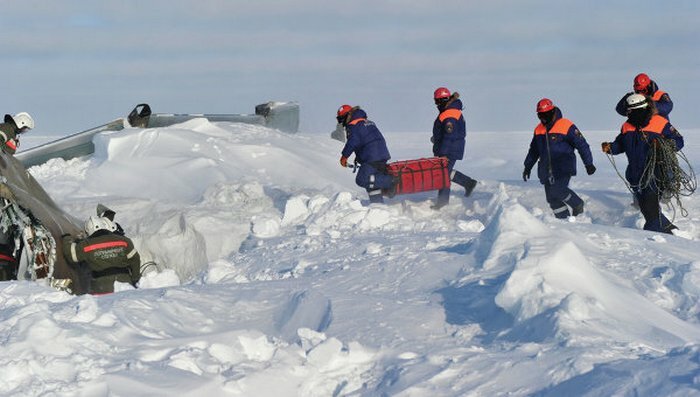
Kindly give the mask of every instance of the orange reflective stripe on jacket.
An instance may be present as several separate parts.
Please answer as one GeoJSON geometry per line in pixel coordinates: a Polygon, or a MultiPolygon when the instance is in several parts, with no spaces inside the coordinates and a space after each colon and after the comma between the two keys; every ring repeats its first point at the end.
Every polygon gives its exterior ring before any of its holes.
{"type": "MultiPolygon", "coordinates": [[[[565,118],[561,118],[556,121],[549,132],[551,134],[562,134],[567,135],[568,131],[573,124],[573,122],[565,118]]],[[[545,126],[541,123],[537,125],[534,131],[535,135],[543,135],[547,132],[545,126]]]]}
{"type": "Polygon", "coordinates": [[[4,254],[0,254],[0,261],[16,262],[16,259],[13,257],[9,255],[4,254]]]}
{"type": "Polygon", "coordinates": [[[354,125],[362,121],[364,121],[367,119],[365,118],[360,118],[355,120],[354,120],[349,123],[349,125],[354,125]]]}
{"type": "Polygon", "coordinates": [[[462,112],[458,109],[450,108],[440,113],[439,118],[440,122],[444,122],[447,118],[453,118],[457,120],[462,116],[462,112]]]}
{"type": "Polygon", "coordinates": [[[654,101],[658,101],[660,100],[662,96],[666,94],[664,91],[659,90],[657,91],[656,91],[652,97],[652,98],[654,101]]]}
{"type": "MultiPolygon", "coordinates": [[[[664,128],[669,121],[663,117],[658,115],[654,115],[650,120],[650,122],[644,127],[640,129],[643,131],[658,134],[662,133],[664,128]]],[[[636,131],[636,127],[628,122],[625,122],[622,127],[622,134],[629,132],[636,131]]]]}
{"type": "Polygon", "coordinates": [[[111,242],[100,243],[89,245],[84,247],[83,250],[85,253],[100,249],[118,247],[126,247],[128,246],[127,242],[123,241],[115,241],[111,242]]]}

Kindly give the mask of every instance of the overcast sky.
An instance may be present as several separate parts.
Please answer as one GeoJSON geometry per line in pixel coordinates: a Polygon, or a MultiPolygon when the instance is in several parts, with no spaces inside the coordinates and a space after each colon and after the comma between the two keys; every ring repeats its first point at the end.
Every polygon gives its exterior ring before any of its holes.
{"type": "Polygon", "coordinates": [[[251,0],[247,1],[201,0],[79,1],[8,0],[0,14],[4,74],[0,113],[29,112],[35,117],[37,133],[71,134],[126,115],[137,103],[148,102],[156,113],[252,113],[256,104],[272,100],[300,102],[304,132],[328,132],[334,128],[336,109],[343,103],[362,106],[383,131],[430,131],[436,113],[432,101],[432,90],[442,85],[461,93],[469,131],[531,130],[537,121],[533,109],[540,98],[549,97],[583,130],[618,130],[623,119],[613,111],[618,98],[631,89],[633,76],[646,71],[676,103],[670,119],[679,129],[700,127],[700,43],[700,0],[572,1],[464,0],[416,1],[251,0]]]}

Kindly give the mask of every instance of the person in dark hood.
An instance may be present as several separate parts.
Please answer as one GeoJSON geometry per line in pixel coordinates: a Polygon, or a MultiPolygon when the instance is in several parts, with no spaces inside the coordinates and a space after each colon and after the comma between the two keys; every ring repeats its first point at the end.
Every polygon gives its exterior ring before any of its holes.
{"type": "Polygon", "coordinates": [[[578,151],[589,176],[596,171],[589,146],[584,137],[576,126],[570,120],[563,118],[560,109],[554,105],[550,99],[544,98],[538,102],[536,109],[540,123],[536,126],[531,144],[524,163],[523,180],[527,181],[530,177],[531,169],[538,162],[538,178],[544,186],[547,201],[557,218],[566,218],[571,215],[576,216],[582,213],[584,209],[584,202],[569,186],[570,178],[576,175],[576,160],[574,149],[578,151]]]}
{"type": "MultiPolygon", "coordinates": [[[[454,169],[455,164],[457,160],[462,160],[464,156],[466,139],[466,123],[462,111],[463,105],[457,92],[451,93],[446,87],[439,87],[434,92],[434,101],[439,113],[433,125],[433,131],[431,139],[433,146],[433,156],[446,157],[448,161],[448,169],[451,181],[465,188],[465,196],[469,197],[477,184],[477,181],[454,169]]],[[[449,203],[450,187],[438,190],[438,197],[433,209],[440,209],[449,203]]]]}
{"type": "Polygon", "coordinates": [[[642,179],[646,169],[649,155],[655,148],[660,140],[665,139],[673,140],[676,150],[682,149],[684,145],[684,140],[680,133],[673,127],[667,119],[657,114],[653,104],[653,100],[643,94],[632,94],[627,99],[627,120],[622,126],[620,132],[613,142],[603,142],[601,146],[604,153],[615,155],[625,153],[628,160],[625,177],[630,186],[637,201],[641,212],[645,219],[644,230],[647,230],[672,234],[672,230],[677,229],[664,215],[661,210],[660,203],[661,192],[655,182],[645,183],[642,179]]]}
{"type": "Polygon", "coordinates": [[[628,93],[622,97],[616,106],[617,113],[623,116],[627,116],[627,99],[634,94],[641,94],[651,98],[659,115],[670,120],[670,113],[673,108],[673,103],[670,98],[669,94],[659,89],[657,83],[651,79],[646,73],[641,73],[634,77],[633,86],[633,92],[628,93]]]}
{"type": "Polygon", "coordinates": [[[366,189],[371,203],[383,203],[383,191],[393,191],[397,182],[396,178],[387,173],[387,162],[391,157],[384,138],[374,122],[368,120],[366,112],[358,106],[353,107],[347,104],[341,106],[337,112],[337,122],[345,128],[347,136],[347,141],[342,151],[340,162],[341,167],[347,167],[348,158],[354,153],[356,163],[360,165],[356,178],[356,184],[366,189]]]}

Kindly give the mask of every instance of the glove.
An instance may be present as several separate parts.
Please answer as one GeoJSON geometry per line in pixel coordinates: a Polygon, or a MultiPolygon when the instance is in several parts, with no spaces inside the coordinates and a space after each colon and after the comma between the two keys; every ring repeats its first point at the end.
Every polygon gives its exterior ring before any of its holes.
{"type": "Polygon", "coordinates": [[[16,201],[15,195],[13,193],[9,187],[6,183],[0,183],[0,198],[2,198],[11,201],[16,201]]]}
{"type": "Polygon", "coordinates": [[[343,167],[347,167],[347,160],[349,159],[345,158],[347,157],[341,156],[340,161],[340,165],[343,167]]]}
{"type": "Polygon", "coordinates": [[[601,145],[603,153],[609,153],[607,154],[611,153],[611,143],[609,142],[604,142],[601,145]]]}
{"type": "Polygon", "coordinates": [[[587,174],[589,175],[593,175],[595,173],[596,169],[596,167],[592,164],[585,166],[587,174]]]}
{"type": "Polygon", "coordinates": [[[525,168],[523,171],[522,175],[523,181],[527,181],[530,177],[531,169],[525,168]]]}
{"type": "Polygon", "coordinates": [[[434,144],[434,138],[432,135],[430,138],[430,142],[434,144]]]}

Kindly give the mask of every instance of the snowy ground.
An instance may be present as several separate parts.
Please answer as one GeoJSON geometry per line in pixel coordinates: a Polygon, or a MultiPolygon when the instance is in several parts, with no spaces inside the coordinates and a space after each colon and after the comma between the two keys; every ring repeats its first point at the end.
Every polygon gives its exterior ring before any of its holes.
{"type": "MultiPolygon", "coordinates": [[[[145,260],[155,260],[164,270],[146,274],[139,290],[126,290],[107,296],[71,296],[31,282],[0,282],[0,395],[161,396],[609,396],[700,396],[700,201],[696,195],[685,200],[688,218],[677,217],[678,237],[641,231],[641,216],[629,205],[632,198],[599,148],[601,141],[613,139],[617,131],[586,133],[599,171],[593,176],[578,175],[571,186],[586,199],[586,213],[572,222],[553,219],[538,181],[519,179],[531,132],[468,134],[467,157],[457,168],[480,181],[472,197],[464,198],[460,187],[453,191],[450,205],[438,213],[430,209],[435,193],[401,196],[367,207],[366,194],[354,184],[354,175],[337,164],[342,144],[325,136],[284,134],[257,126],[209,122],[199,119],[170,128],[129,130],[97,136],[95,157],[53,161],[30,170],[62,207],[80,219],[92,214],[98,201],[112,208],[145,260]]],[[[429,156],[429,133],[386,133],[394,160],[429,156]]],[[[699,132],[681,129],[693,167],[700,169],[699,132]]],[[[625,158],[618,155],[615,163],[624,171],[625,158]]]]}

